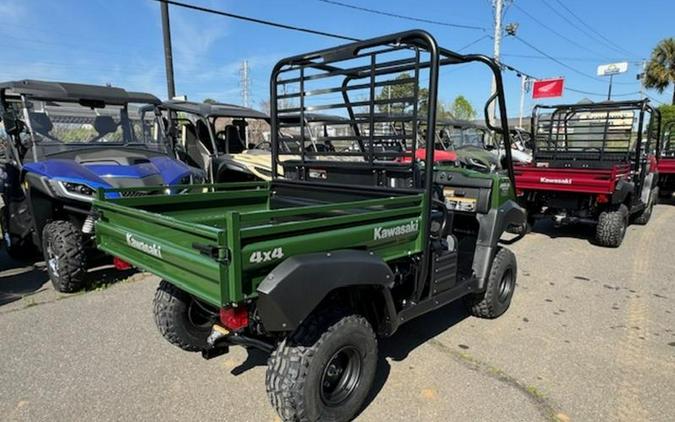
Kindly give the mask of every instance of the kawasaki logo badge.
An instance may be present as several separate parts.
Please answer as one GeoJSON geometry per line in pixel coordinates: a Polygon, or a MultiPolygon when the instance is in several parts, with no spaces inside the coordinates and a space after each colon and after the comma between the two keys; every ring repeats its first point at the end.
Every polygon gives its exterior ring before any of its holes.
{"type": "Polygon", "coordinates": [[[374,240],[378,240],[391,238],[412,233],[418,232],[419,226],[418,221],[412,221],[408,223],[390,228],[376,227],[374,230],[373,236],[374,240]]]}
{"type": "Polygon", "coordinates": [[[161,251],[161,246],[153,243],[152,244],[136,239],[131,233],[126,233],[126,241],[129,246],[135,249],[139,250],[143,252],[161,259],[162,258],[161,251]]]}
{"type": "Polygon", "coordinates": [[[540,177],[540,183],[559,184],[571,185],[572,183],[572,179],[570,178],[554,178],[540,177]]]}

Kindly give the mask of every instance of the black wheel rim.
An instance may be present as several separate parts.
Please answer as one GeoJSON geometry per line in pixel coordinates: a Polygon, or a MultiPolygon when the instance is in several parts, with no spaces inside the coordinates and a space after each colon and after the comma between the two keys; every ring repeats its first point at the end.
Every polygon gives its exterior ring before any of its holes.
{"type": "Polygon", "coordinates": [[[504,302],[510,295],[513,289],[513,273],[511,269],[504,272],[500,281],[499,286],[499,291],[498,298],[500,302],[504,302]]]}
{"type": "Polygon", "coordinates": [[[324,369],[321,380],[321,387],[320,392],[323,403],[330,407],[338,406],[349,398],[360,383],[362,363],[361,357],[359,351],[353,346],[345,346],[337,351],[329,360],[324,369]]]}

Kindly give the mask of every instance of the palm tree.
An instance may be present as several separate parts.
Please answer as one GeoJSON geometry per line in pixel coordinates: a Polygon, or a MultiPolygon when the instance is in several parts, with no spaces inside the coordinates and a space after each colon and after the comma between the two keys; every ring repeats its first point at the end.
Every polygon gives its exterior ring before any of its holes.
{"type": "Polygon", "coordinates": [[[652,52],[651,58],[646,67],[645,82],[645,87],[656,89],[660,94],[672,83],[674,88],[673,93],[672,104],[675,105],[675,38],[666,38],[658,43],[652,52]]]}

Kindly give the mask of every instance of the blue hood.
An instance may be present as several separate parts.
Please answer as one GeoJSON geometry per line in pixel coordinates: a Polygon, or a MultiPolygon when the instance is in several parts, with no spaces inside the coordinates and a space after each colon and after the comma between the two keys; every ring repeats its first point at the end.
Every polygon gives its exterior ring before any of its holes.
{"type": "Polygon", "coordinates": [[[120,186],[115,182],[124,180],[138,186],[148,186],[162,184],[171,185],[180,183],[181,179],[193,173],[191,168],[183,163],[165,156],[148,157],[149,162],[130,165],[104,164],[89,163],[81,164],[73,160],[63,159],[50,159],[42,162],[28,163],[24,166],[26,170],[51,179],[80,183],[85,182],[93,188],[107,188],[120,186]],[[139,183],[132,183],[135,179],[139,183]]]}

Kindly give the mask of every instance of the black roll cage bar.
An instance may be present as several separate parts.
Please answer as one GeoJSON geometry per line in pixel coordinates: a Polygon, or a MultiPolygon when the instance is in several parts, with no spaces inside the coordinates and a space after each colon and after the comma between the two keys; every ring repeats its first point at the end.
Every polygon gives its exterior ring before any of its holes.
{"type": "MultiPolygon", "coordinates": [[[[350,81],[374,76],[369,66],[352,69],[342,69],[329,64],[335,62],[356,57],[365,49],[386,45],[417,50],[418,58],[420,50],[429,53],[429,60],[422,63],[404,63],[375,71],[377,76],[428,68],[430,72],[428,88],[429,94],[427,113],[427,123],[426,146],[433,146],[436,127],[436,112],[438,97],[439,67],[445,65],[479,62],[488,66],[492,72],[496,83],[496,92],[489,97],[485,104],[484,111],[486,125],[489,129],[503,134],[508,176],[513,186],[515,187],[508,122],[501,69],[497,61],[487,56],[478,54],[463,55],[444,48],[439,47],[434,37],[424,30],[412,30],[383,36],[282,59],[274,66],[270,80],[270,106],[272,149],[272,179],[278,178],[277,168],[279,151],[278,147],[279,137],[277,102],[279,96],[277,92],[278,77],[282,71],[296,68],[309,67],[345,76],[341,92],[351,120],[355,122],[354,103],[348,97],[347,86],[350,81]],[[500,114],[500,127],[493,125],[489,117],[489,106],[496,100],[500,114]]],[[[301,132],[304,133],[304,118],[305,108],[302,103],[304,96],[302,89],[303,78],[297,78],[301,85],[300,106],[297,110],[301,115],[301,132]]],[[[425,172],[424,187],[428,192],[431,201],[433,176],[431,171],[425,172]]],[[[426,148],[425,160],[429,169],[434,163],[434,147],[426,148]]],[[[362,152],[365,152],[358,125],[354,123],[353,129],[362,152]]],[[[415,83],[415,97],[419,97],[419,85],[415,83]]],[[[371,79],[370,88],[374,90],[374,84],[371,79]]],[[[373,143],[371,138],[370,146],[372,150],[373,143]]],[[[413,143],[413,154],[416,147],[413,143]]],[[[371,107],[371,121],[373,112],[371,107]]]]}
{"type": "MultiPolygon", "coordinates": [[[[533,156],[536,160],[538,120],[541,110],[554,110],[551,116],[547,135],[548,142],[552,139],[555,116],[560,113],[565,113],[564,121],[567,122],[571,115],[580,112],[606,112],[607,116],[603,133],[603,146],[606,144],[609,124],[609,114],[613,112],[631,110],[639,110],[639,115],[635,148],[634,171],[639,171],[643,138],[644,116],[646,112],[650,113],[650,118],[647,129],[647,143],[644,147],[644,151],[648,154],[650,147],[650,142],[654,121],[656,121],[656,147],[655,151],[656,157],[660,156],[662,146],[660,141],[661,135],[661,114],[659,109],[651,106],[648,98],[640,100],[608,101],[587,104],[535,105],[532,112],[531,121],[531,137],[533,145],[533,156]]],[[[604,146],[600,151],[600,162],[603,158],[604,146]]],[[[627,149],[626,155],[630,156],[631,150],[627,149]]],[[[564,135],[567,137],[567,128],[564,135]]],[[[564,120],[556,120],[559,122],[564,120]]]]}

